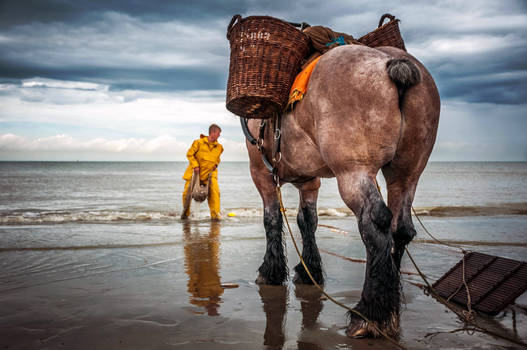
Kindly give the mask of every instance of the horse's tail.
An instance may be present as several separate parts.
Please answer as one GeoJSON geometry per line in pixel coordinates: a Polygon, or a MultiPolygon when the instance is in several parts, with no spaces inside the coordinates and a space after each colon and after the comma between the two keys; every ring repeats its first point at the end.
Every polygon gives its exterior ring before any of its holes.
{"type": "Polygon", "coordinates": [[[386,64],[387,72],[392,81],[396,84],[398,90],[399,98],[400,105],[407,89],[417,84],[421,81],[421,74],[419,69],[415,63],[410,60],[406,58],[395,58],[389,60],[386,64]]]}

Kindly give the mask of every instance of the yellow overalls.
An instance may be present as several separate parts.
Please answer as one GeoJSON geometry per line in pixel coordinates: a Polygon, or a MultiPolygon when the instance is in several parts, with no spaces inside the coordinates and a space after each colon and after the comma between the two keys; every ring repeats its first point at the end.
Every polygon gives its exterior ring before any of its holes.
{"type": "MultiPolygon", "coordinates": [[[[223,151],[222,145],[216,141],[212,143],[208,141],[208,137],[202,134],[198,140],[195,140],[186,155],[189,161],[189,164],[182,178],[186,181],[183,193],[183,204],[189,189],[194,168],[199,167],[200,169],[199,175],[202,182],[207,181],[210,173],[212,172],[211,180],[209,188],[208,202],[211,216],[212,219],[218,219],[220,210],[220,194],[217,176],[217,171],[216,167],[220,164],[220,156],[223,151]]],[[[186,216],[190,216],[190,211],[187,211],[186,216]]]]}

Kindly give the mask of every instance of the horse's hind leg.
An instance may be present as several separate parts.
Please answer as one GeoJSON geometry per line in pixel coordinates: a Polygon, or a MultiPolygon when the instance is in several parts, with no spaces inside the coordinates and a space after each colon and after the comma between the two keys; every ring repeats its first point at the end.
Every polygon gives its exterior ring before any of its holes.
{"type": "MultiPolygon", "coordinates": [[[[392,336],[398,334],[398,324],[400,304],[400,286],[399,273],[392,258],[391,252],[393,245],[390,229],[392,214],[382,199],[374,181],[375,174],[365,171],[359,171],[355,170],[337,174],[337,178],[340,194],[346,204],[354,213],[358,221],[359,231],[366,248],[367,256],[366,273],[360,301],[355,307],[357,311],[371,321],[384,332],[392,336]]],[[[381,336],[373,325],[363,320],[359,315],[349,312],[350,323],[347,330],[348,336],[352,337],[381,336]]]]}
{"type": "Polygon", "coordinates": [[[391,228],[394,240],[394,259],[398,268],[406,246],[414,237],[416,233],[412,220],[411,211],[414,196],[419,178],[425,167],[434,145],[439,117],[439,98],[432,79],[424,69],[422,72],[423,82],[407,91],[402,106],[402,131],[394,157],[390,162],[381,168],[387,184],[388,196],[388,206],[393,214],[391,228]]]}
{"type": "MultiPolygon", "coordinates": [[[[324,284],[324,279],[320,254],[316,243],[315,234],[318,222],[317,209],[317,202],[318,192],[320,185],[320,179],[316,178],[305,183],[294,185],[299,189],[300,203],[297,218],[297,223],[301,231],[303,246],[302,253],[302,257],[315,281],[319,284],[324,284]]],[[[307,273],[303,265],[300,263],[294,268],[295,272],[293,282],[298,283],[313,284],[307,273]]]]}
{"type": "Polygon", "coordinates": [[[287,279],[288,273],[287,264],[284,251],[282,232],[283,220],[276,192],[276,186],[269,172],[265,169],[253,169],[251,166],[251,175],[263,201],[264,209],[264,226],[266,233],[266,238],[267,244],[263,262],[258,270],[259,274],[255,282],[259,284],[265,284],[280,285],[287,279]]]}
{"type": "Polygon", "coordinates": [[[397,268],[399,269],[406,245],[415,237],[416,233],[412,220],[411,209],[417,183],[412,177],[400,176],[396,176],[395,170],[388,165],[382,168],[387,183],[388,197],[388,206],[393,214],[391,229],[393,236],[394,244],[393,257],[397,268]]]}

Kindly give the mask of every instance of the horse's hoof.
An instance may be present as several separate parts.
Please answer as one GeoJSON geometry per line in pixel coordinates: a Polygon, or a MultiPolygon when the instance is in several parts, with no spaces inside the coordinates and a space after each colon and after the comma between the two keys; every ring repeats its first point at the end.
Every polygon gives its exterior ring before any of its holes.
{"type": "Polygon", "coordinates": [[[300,276],[296,271],[292,279],[292,282],[295,284],[304,284],[304,283],[300,276]]]}
{"type": "Polygon", "coordinates": [[[364,338],[372,336],[369,331],[366,322],[359,320],[357,320],[349,325],[346,330],[346,334],[348,337],[357,339],[358,338],[364,338]]]}
{"type": "MultiPolygon", "coordinates": [[[[304,273],[300,273],[296,270],[292,280],[294,284],[296,284],[315,285],[311,279],[308,275],[304,273]]],[[[323,286],[324,284],[324,280],[322,279],[318,281],[316,281],[318,285],[323,286]]]]}
{"type": "Polygon", "coordinates": [[[259,274],[255,281],[255,283],[261,285],[265,285],[269,284],[269,283],[268,279],[263,276],[260,274],[259,274]]]}
{"type": "Polygon", "coordinates": [[[304,280],[298,272],[295,272],[294,276],[293,277],[292,282],[295,284],[306,284],[313,285],[312,281],[308,278],[307,280],[304,280]]]}

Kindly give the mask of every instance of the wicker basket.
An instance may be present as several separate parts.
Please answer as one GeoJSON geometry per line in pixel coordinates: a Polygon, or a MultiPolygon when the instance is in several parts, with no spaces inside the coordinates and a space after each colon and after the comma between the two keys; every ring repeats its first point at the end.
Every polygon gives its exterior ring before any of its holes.
{"type": "Polygon", "coordinates": [[[380,19],[378,28],[371,32],[358,39],[358,41],[370,47],[389,46],[396,47],[405,51],[406,50],[398,25],[399,20],[393,16],[389,14],[384,14],[380,19]],[[383,21],[387,18],[391,19],[389,22],[383,25],[383,21]]]}
{"type": "Polygon", "coordinates": [[[309,53],[309,40],[307,36],[287,22],[268,16],[252,16],[243,18],[239,15],[235,15],[228,26],[227,37],[230,43],[231,50],[226,102],[227,109],[237,115],[243,117],[263,119],[268,118],[282,111],[287,102],[290,88],[299,69],[301,60],[309,53]]]}

